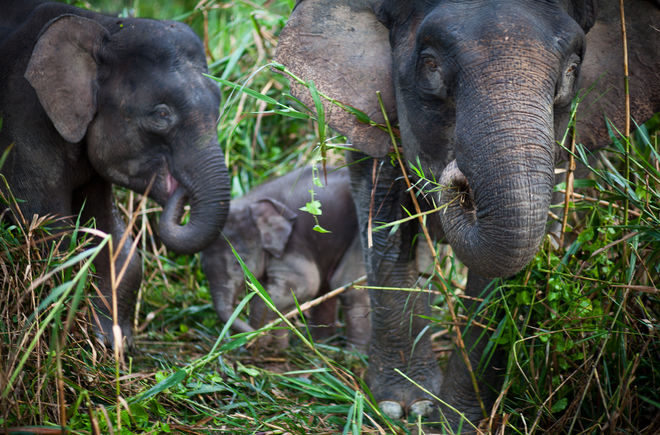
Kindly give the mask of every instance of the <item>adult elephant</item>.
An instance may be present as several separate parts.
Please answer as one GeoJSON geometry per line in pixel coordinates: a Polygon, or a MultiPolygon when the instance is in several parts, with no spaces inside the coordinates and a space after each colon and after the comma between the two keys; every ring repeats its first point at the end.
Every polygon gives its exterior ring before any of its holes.
{"type": "MultiPolygon", "coordinates": [[[[27,223],[36,214],[43,216],[52,214],[69,219],[82,210],[82,222],[95,217],[97,228],[112,235],[116,247],[125,229],[113,203],[112,183],[149,195],[164,207],[159,226],[159,235],[166,246],[179,253],[195,253],[215,240],[225,221],[229,205],[229,181],[216,130],[220,98],[217,86],[206,76],[207,66],[202,44],[190,28],[181,23],[107,16],[63,4],[35,1],[11,0],[3,2],[3,14],[0,20],[0,115],[3,121],[0,137],[0,155],[8,153],[2,171],[27,223]],[[180,224],[185,203],[190,203],[190,217],[185,225],[180,224]]],[[[128,260],[125,278],[117,285],[118,321],[124,335],[130,343],[132,314],[142,272],[138,255],[130,256],[130,239],[116,260],[117,274],[128,260]]],[[[99,333],[111,342],[112,320],[108,305],[112,300],[110,260],[106,249],[95,262],[101,292],[106,301],[96,300],[99,333]]]]}
{"type": "MultiPolygon", "coordinates": [[[[595,86],[583,99],[577,125],[578,140],[590,147],[603,146],[609,141],[603,113],[620,126],[624,102],[619,11],[617,0],[474,0],[470,1],[436,0],[387,1],[351,0],[299,0],[279,40],[278,61],[304,80],[313,80],[321,93],[361,110],[378,122],[383,122],[375,91],[380,91],[390,120],[398,120],[405,160],[419,163],[426,174],[435,176],[446,188],[434,200],[443,207],[436,234],[450,243],[457,256],[469,267],[467,295],[478,296],[493,277],[510,277],[526,265],[535,254],[544,234],[553,185],[553,169],[559,152],[555,140],[562,137],[568,122],[571,102],[577,90],[595,86]]],[[[498,389],[497,363],[506,355],[498,354],[478,368],[487,341],[476,327],[462,334],[477,381],[476,388],[461,352],[453,353],[443,378],[431,353],[426,300],[420,296],[411,302],[409,292],[372,291],[372,325],[367,382],[384,412],[397,418],[406,412],[426,415],[438,409],[429,396],[393,370],[398,369],[440,398],[443,415],[453,427],[480,419],[492,404],[498,389]],[[476,390],[485,406],[480,406],[476,390]]],[[[394,221],[403,217],[401,204],[410,211],[409,196],[396,170],[386,161],[381,165],[354,157],[351,168],[353,196],[357,204],[370,286],[408,288],[414,281],[411,242],[418,230],[416,223],[401,224],[397,232],[381,231],[373,234],[373,246],[367,246],[366,239],[370,209],[373,221],[394,221]]],[[[630,89],[634,119],[643,121],[660,109],[660,34],[656,27],[660,17],[656,4],[648,0],[625,1],[630,59],[630,89]]],[[[327,122],[350,139],[356,149],[378,160],[387,154],[391,145],[386,132],[359,122],[353,115],[334,105],[326,104],[327,122]]],[[[293,83],[294,94],[313,107],[306,88],[293,83]]]]}

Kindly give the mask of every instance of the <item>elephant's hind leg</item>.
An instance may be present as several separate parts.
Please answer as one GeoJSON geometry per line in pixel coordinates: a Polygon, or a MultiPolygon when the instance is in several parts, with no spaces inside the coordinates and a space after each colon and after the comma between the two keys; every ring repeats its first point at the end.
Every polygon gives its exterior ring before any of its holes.
{"type": "MultiPolygon", "coordinates": [[[[462,427],[462,433],[472,433],[472,424],[476,425],[478,421],[489,416],[494,402],[499,390],[504,372],[503,355],[494,348],[492,353],[484,354],[490,340],[490,333],[476,324],[487,324],[488,320],[477,317],[477,321],[462,329],[462,336],[465,348],[469,357],[471,368],[477,382],[478,394],[478,400],[473,380],[465,360],[466,353],[460,349],[456,349],[450,358],[445,373],[444,381],[440,391],[442,418],[454,430],[462,427]]],[[[480,301],[486,299],[487,294],[493,288],[490,279],[483,278],[469,271],[466,293],[469,298],[465,308],[469,318],[475,315],[480,301]]]]}

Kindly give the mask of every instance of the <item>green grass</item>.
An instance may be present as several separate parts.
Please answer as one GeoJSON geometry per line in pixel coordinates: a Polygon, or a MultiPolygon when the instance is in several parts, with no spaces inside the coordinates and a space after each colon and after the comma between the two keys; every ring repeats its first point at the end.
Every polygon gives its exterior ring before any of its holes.
{"type": "MultiPolygon", "coordinates": [[[[282,354],[264,352],[248,344],[250,335],[230,335],[217,319],[198,256],[176,256],[159,246],[153,233],[154,213],[139,215],[135,231],[142,229],[140,247],[144,263],[144,279],[136,318],[135,349],[119,364],[110,352],[92,345],[88,296],[93,293],[90,262],[97,251],[85,229],[92,223],[79,222],[69,237],[54,238],[57,221],[34,222],[26,230],[2,220],[0,232],[0,428],[30,427],[37,432],[63,425],[72,433],[405,433],[414,429],[415,422],[392,422],[379,413],[361,379],[366,366],[365,356],[344,350],[340,336],[326,343],[311,342],[300,320],[290,348],[282,354]]],[[[549,235],[532,263],[513,279],[498,283],[483,303],[480,318],[490,320],[497,344],[510,352],[501,400],[491,427],[509,433],[598,433],[609,431],[652,433],[660,432],[660,338],[658,334],[660,262],[660,165],[656,118],[631,143],[629,176],[625,176],[624,142],[613,128],[614,143],[594,168],[591,180],[575,180],[577,195],[571,199],[565,247],[556,248],[549,235]],[[629,202],[629,220],[624,220],[622,203],[629,202]]],[[[269,178],[323,158],[341,164],[343,139],[313,121],[323,115],[306,116],[287,96],[287,80],[270,69],[275,41],[295,1],[265,1],[205,2],[206,9],[195,9],[198,1],[142,2],[76,2],[94,9],[185,20],[202,36],[207,21],[211,74],[219,80],[223,97],[218,133],[232,176],[232,193],[237,196],[269,178]]],[[[453,325],[443,303],[448,296],[439,291],[437,275],[429,288],[438,292],[433,313],[434,350],[442,363],[449,353],[453,325]]],[[[454,292],[465,283],[465,269],[448,255],[441,260],[445,280],[454,292]]],[[[140,195],[117,189],[117,197],[126,218],[141,210],[140,195]]],[[[260,283],[250,279],[248,297],[266,297],[260,283]]],[[[588,163],[587,155],[579,146],[575,158],[588,163]]],[[[563,206],[552,211],[561,218],[563,206]]]]}
{"type": "MultiPolygon", "coordinates": [[[[617,135],[610,151],[601,158],[602,165],[591,167],[594,179],[577,181],[576,185],[589,186],[580,190],[589,196],[571,204],[572,210],[581,210],[581,220],[572,222],[567,249],[554,249],[549,239],[532,263],[514,279],[504,284],[494,302],[506,315],[497,327],[501,331],[498,341],[511,348],[507,378],[508,392],[503,409],[514,427],[562,433],[599,433],[606,430],[619,430],[655,433],[660,430],[658,377],[660,342],[658,332],[660,269],[660,173],[658,165],[658,136],[650,137],[647,128],[639,129],[630,147],[630,178],[622,176],[625,158],[624,139],[617,135]],[[626,199],[630,202],[630,220],[626,225],[623,205],[626,199]]],[[[579,146],[577,156],[582,163],[588,163],[586,151],[579,146]]]]}

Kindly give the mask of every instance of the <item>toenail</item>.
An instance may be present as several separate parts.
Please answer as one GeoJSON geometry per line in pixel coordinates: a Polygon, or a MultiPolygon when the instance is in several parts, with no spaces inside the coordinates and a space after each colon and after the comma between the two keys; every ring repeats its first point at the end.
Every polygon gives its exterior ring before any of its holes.
{"type": "Polygon", "coordinates": [[[429,416],[433,413],[434,405],[432,401],[426,399],[422,399],[414,402],[410,405],[409,412],[412,415],[429,416]]]}
{"type": "Polygon", "coordinates": [[[398,402],[390,401],[385,401],[379,402],[379,407],[384,414],[393,419],[401,419],[403,416],[403,410],[402,406],[398,402]]]}

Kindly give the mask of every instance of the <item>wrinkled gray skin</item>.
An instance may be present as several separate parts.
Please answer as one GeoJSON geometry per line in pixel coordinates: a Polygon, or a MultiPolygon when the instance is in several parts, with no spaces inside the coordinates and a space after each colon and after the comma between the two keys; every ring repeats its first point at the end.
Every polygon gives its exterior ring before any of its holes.
{"type": "MultiPolygon", "coordinates": [[[[245,294],[245,279],[244,274],[229,245],[228,240],[251,271],[268,292],[279,311],[285,313],[295,307],[292,290],[300,304],[365,275],[355,210],[350,194],[348,170],[328,168],[327,186],[322,173],[323,187],[314,186],[311,167],[293,171],[286,175],[260,185],[244,196],[232,201],[228,218],[221,237],[202,253],[203,269],[208,279],[216,310],[222,322],[227,322],[240,298],[245,294]],[[299,209],[311,200],[310,191],[312,187],[322,208],[322,215],[318,217],[319,224],[332,233],[324,234],[312,230],[315,224],[312,215],[299,209]]],[[[348,342],[358,348],[364,348],[370,336],[369,297],[368,292],[351,289],[339,295],[344,306],[348,342]]],[[[256,295],[251,301],[249,325],[237,318],[231,326],[238,332],[250,332],[276,318],[275,313],[256,295]]],[[[331,336],[336,319],[336,297],[314,308],[311,319],[318,337],[331,336]]],[[[287,332],[277,335],[275,347],[282,349],[288,344],[287,332]]],[[[263,346],[270,340],[261,340],[263,346]]]]}
{"type": "MultiPolygon", "coordinates": [[[[446,211],[428,219],[436,222],[435,235],[449,242],[457,256],[469,267],[467,295],[481,295],[492,277],[510,277],[526,265],[535,254],[544,233],[552,191],[554,166],[561,154],[554,141],[565,133],[571,101],[577,90],[595,86],[580,105],[577,127],[578,141],[593,149],[608,144],[604,115],[622,127],[624,100],[619,12],[617,0],[482,0],[462,1],[444,0],[378,1],[356,0],[305,0],[298,3],[280,37],[277,59],[301,78],[314,81],[319,91],[382,121],[375,93],[380,90],[390,119],[398,120],[406,162],[419,160],[426,174],[433,174],[448,188],[435,201],[447,205],[446,211]]],[[[483,417],[468,372],[458,352],[453,354],[443,377],[431,353],[429,333],[419,338],[428,322],[412,313],[428,314],[427,300],[421,296],[411,305],[408,293],[371,291],[372,323],[367,381],[384,411],[397,418],[407,412],[427,414],[436,409],[429,397],[392,370],[398,368],[474,422],[483,417]]],[[[356,202],[364,246],[371,200],[376,221],[393,221],[403,217],[402,205],[411,210],[405,187],[387,161],[378,160],[391,148],[386,134],[356,121],[351,115],[328,105],[325,112],[331,126],[350,137],[356,149],[375,158],[351,166],[352,190],[356,202]],[[371,177],[375,163],[378,177],[374,187],[371,177]]],[[[660,33],[657,29],[660,17],[656,3],[646,0],[625,1],[628,39],[632,117],[641,123],[660,110],[660,33]]],[[[413,281],[414,260],[408,254],[413,238],[418,231],[416,222],[408,222],[395,233],[375,232],[372,249],[365,249],[369,285],[407,288],[413,281]]],[[[488,413],[500,386],[496,368],[504,368],[506,355],[496,352],[491,362],[479,368],[479,389],[488,413]]],[[[463,333],[473,368],[478,368],[487,339],[475,343],[481,331],[474,327],[463,333]]],[[[454,429],[462,418],[447,406],[440,408],[454,429]]],[[[313,102],[304,88],[292,83],[294,93],[310,106],[313,102]]]]}
{"type": "MultiPolygon", "coordinates": [[[[4,2],[0,25],[0,116],[4,120],[0,138],[0,153],[13,146],[1,171],[19,203],[22,214],[29,224],[34,214],[67,217],[67,223],[82,209],[81,223],[95,217],[97,228],[112,235],[116,245],[125,229],[113,203],[111,185],[115,184],[143,193],[153,179],[149,195],[164,207],[159,226],[159,235],[168,248],[181,253],[197,252],[215,240],[225,220],[229,204],[229,182],[216,131],[220,91],[204,74],[207,70],[203,47],[190,28],[180,23],[106,16],[61,4],[19,0],[4,2]],[[184,203],[190,203],[190,219],[186,225],[179,225],[184,203]]],[[[123,334],[130,344],[132,315],[142,272],[139,257],[129,258],[125,276],[118,287],[118,318],[123,334]]],[[[111,303],[110,260],[106,249],[95,261],[99,287],[106,300],[111,303]]],[[[97,300],[98,333],[111,343],[111,318],[105,301],[97,300]]],[[[129,255],[130,238],[119,256],[115,268],[118,273],[129,255]]]]}

